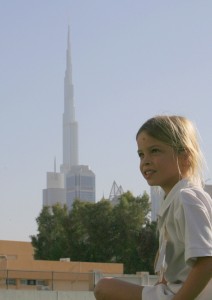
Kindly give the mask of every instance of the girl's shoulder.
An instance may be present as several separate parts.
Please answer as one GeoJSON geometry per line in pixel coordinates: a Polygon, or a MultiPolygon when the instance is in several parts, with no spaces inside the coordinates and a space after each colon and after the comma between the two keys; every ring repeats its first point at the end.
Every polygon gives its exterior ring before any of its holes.
{"type": "Polygon", "coordinates": [[[179,191],[179,196],[181,204],[184,206],[199,206],[205,208],[211,213],[212,213],[212,199],[208,193],[201,187],[195,186],[191,186],[183,188],[179,191]]]}

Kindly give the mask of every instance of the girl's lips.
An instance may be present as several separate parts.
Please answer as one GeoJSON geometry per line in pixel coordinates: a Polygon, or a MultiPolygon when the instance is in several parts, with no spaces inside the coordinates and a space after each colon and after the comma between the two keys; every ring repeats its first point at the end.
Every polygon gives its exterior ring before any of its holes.
{"type": "Polygon", "coordinates": [[[152,176],[150,175],[152,175],[156,172],[153,170],[147,170],[143,172],[144,177],[147,179],[150,177],[152,176]]]}

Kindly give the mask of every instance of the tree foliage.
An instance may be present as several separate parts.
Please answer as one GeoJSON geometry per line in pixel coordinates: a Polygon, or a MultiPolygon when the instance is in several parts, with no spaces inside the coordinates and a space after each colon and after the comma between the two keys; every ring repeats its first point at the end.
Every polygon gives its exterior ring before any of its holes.
{"type": "Polygon", "coordinates": [[[120,196],[116,205],[113,205],[111,201],[104,199],[96,203],[83,202],[76,199],[70,212],[66,207],[62,207],[58,204],[50,208],[44,207],[36,220],[38,225],[38,234],[31,237],[32,244],[35,250],[35,259],[56,260],[63,257],[68,257],[73,261],[108,262],[119,262],[124,264],[124,272],[129,274],[139,271],[147,271],[152,272],[154,259],[158,244],[155,224],[149,222],[148,216],[150,209],[149,197],[145,191],[143,196],[134,197],[129,191],[120,196]]]}
{"type": "Polygon", "coordinates": [[[151,273],[152,275],[154,272],[154,264],[156,255],[158,248],[158,240],[157,223],[155,222],[149,223],[151,222],[147,222],[145,226],[146,227],[143,227],[139,234],[138,246],[137,251],[138,249],[138,254],[142,259],[141,263],[141,267],[142,271],[147,271],[151,273]]]}
{"type": "Polygon", "coordinates": [[[68,214],[67,207],[62,207],[58,204],[49,209],[48,207],[44,207],[41,212],[36,221],[38,225],[38,234],[31,237],[32,244],[35,250],[35,259],[53,260],[57,260],[61,257],[65,257],[70,254],[67,251],[67,246],[68,242],[67,237],[65,224],[68,214]]]}

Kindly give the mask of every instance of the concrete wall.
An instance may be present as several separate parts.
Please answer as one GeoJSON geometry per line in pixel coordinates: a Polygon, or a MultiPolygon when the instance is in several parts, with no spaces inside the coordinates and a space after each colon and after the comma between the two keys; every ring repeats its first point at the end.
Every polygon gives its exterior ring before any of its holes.
{"type": "Polygon", "coordinates": [[[34,252],[32,245],[30,242],[14,241],[0,240],[0,260],[6,259],[7,261],[10,260],[33,260],[34,252]]]}
{"type": "Polygon", "coordinates": [[[51,300],[95,300],[95,296],[94,298],[93,292],[66,292],[46,291],[25,291],[15,290],[17,291],[9,290],[5,290],[1,291],[0,289],[0,300],[51,300]]]}
{"type": "MultiPolygon", "coordinates": [[[[11,290],[0,290],[0,300],[53,300],[95,300],[95,298],[93,292],[80,291],[76,292],[72,291],[71,292],[53,291],[31,291],[11,290]]],[[[211,300],[212,290],[212,279],[205,290],[206,294],[205,296],[203,291],[203,293],[201,299],[204,300],[211,300]]]]}

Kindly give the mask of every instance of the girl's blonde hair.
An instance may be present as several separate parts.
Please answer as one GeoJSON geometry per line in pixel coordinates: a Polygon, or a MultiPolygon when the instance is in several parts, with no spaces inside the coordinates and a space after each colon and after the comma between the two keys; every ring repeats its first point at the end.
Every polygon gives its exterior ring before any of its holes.
{"type": "Polygon", "coordinates": [[[199,144],[197,131],[194,125],[191,121],[186,118],[182,116],[173,115],[169,116],[163,115],[158,115],[146,121],[140,128],[137,133],[136,138],[142,131],[146,131],[150,136],[159,140],[172,147],[176,153],[178,153],[185,150],[188,156],[189,168],[189,176],[190,180],[195,184],[203,186],[204,181],[203,178],[203,170],[204,160],[199,144]]]}

